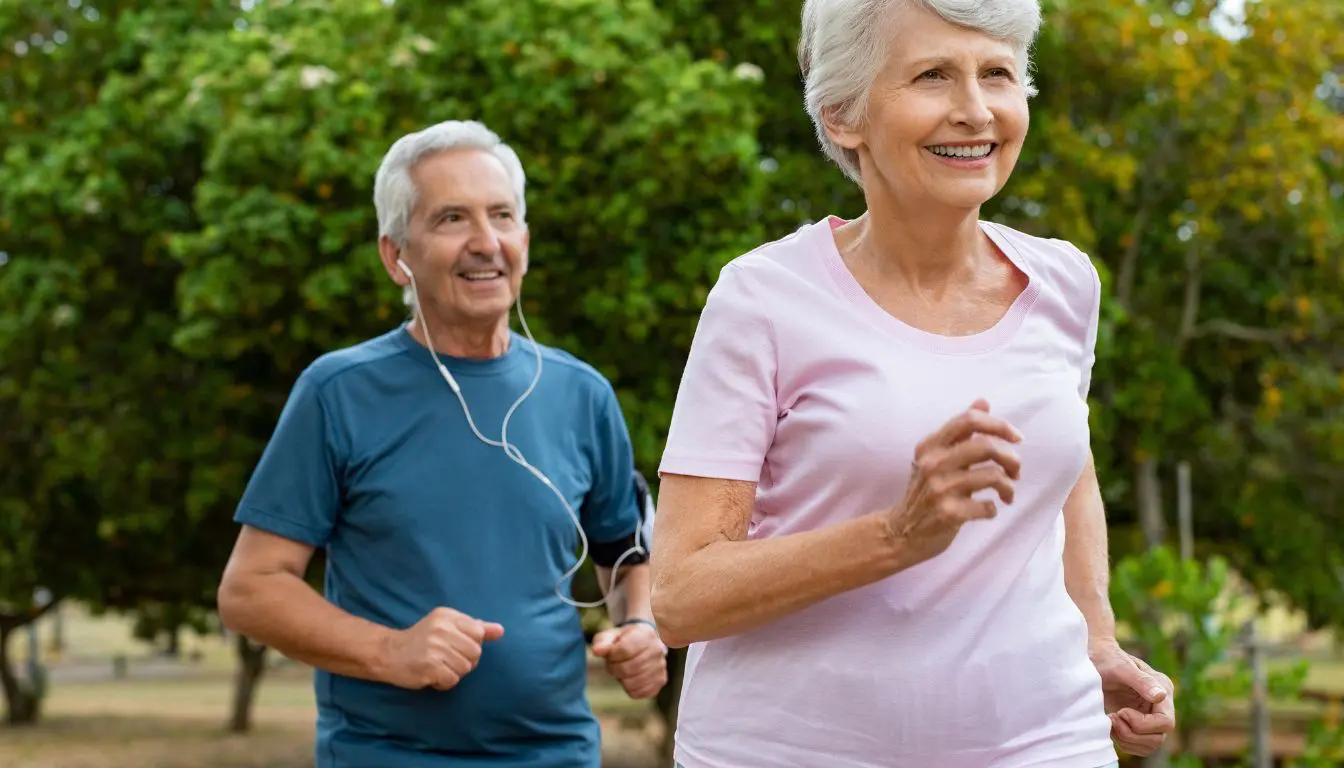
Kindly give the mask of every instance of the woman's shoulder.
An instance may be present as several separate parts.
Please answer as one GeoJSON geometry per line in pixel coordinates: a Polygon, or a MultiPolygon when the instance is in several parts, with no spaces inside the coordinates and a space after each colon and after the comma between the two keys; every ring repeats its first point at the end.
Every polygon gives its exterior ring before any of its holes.
{"type": "Polygon", "coordinates": [[[1099,295],[1101,284],[1099,274],[1089,255],[1068,240],[1033,235],[999,223],[983,222],[1001,246],[1010,249],[1009,257],[1017,261],[1031,279],[1039,281],[1043,292],[1052,293],[1066,303],[1086,313],[1091,311],[1099,295]]]}
{"type": "Polygon", "coordinates": [[[795,229],[773,239],[759,244],[733,258],[726,267],[748,273],[769,272],[780,269],[794,269],[816,255],[821,243],[819,235],[825,233],[826,221],[803,223],[795,229]]]}
{"type": "Polygon", "coordinates": [[[774,240],[762,243],[732,258],[720,267],[706,297],[706,309],[718,308],[720,313],[730,310],[734,314],[768,315],[782,295],[795,292],[810,281],[816,282],[809,263],[815,260],[811,254],[816,245],[809,243],[809,225],[803,225],[796,230],[774,240]]]}
{"type": "Polygon", "coordinates": [[[986,226],[1008,243],[1027,264],[1029,268],[1041,274],[1046,280],[1062,279],[1090,284],[1098,279],[1098,273],[1089,256],[1069,240],[1034,235],[997,222],[983,222],[986,226]]]}
{"type": "Polygon", "coordinates": [[[774,294],[791,286],[800,287],[815,283],[825,272],[825,247],[829,239],[828,220],[804,223],[794,230],[772,240],[764,242],[733,258],[721,268],[715,289],[721,292],[760,291],[774,294]]]}

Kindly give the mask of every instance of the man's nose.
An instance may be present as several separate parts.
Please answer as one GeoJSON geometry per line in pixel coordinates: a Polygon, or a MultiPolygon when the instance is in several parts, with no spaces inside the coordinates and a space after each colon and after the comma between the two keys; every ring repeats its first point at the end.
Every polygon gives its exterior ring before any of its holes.
{"type": "Polygon", "coordinates": [[[491,256],[499,255],[500,249],[500,240],[499,235],[490,221],[487,219],[478,221],[474,225],[471,239],[468,245],[474,253],[491,256]]]}

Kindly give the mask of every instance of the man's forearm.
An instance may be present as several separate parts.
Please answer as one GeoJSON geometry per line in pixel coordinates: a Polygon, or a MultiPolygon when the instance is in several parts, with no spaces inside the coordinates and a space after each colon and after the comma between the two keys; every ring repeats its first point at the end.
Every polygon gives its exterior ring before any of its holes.
{"type": "MultiPolygon", "coordinates": [[[[616,570],[617,581],[614,593],[610,595],[607,604],[609,618],[615,623],[636,618],[652,621],[652,614],[650,596],[651,583],[648,564],[638,564],[636,565],[623,565],[616,570]]],[[[597,567],[598,578],[604,592],[609,590],[611,582],[611,569],[597,567]]]]}
{"type": "Polygon", "coordinates": [[[219,593],[220,614],[227,627],[302,663],[340,675],[378,681],[382,678],[381,666],[384,645],[394,630],[354,616],[331,604],[304,581],[291,573],[278,572],[271,574],[250,576],[227,584],[219,593]]]}
{"type": "Polygon", "coordinates": [[[1066,590],[1086,619],[1090,644],[1112,641],[1115,636],[1115,620],[1109,597],[1108,539],[1104,507],[1091,452],[1079,481],[1065,502],[1064,511],[1066,536],[1064,563],[1066,590]]]}

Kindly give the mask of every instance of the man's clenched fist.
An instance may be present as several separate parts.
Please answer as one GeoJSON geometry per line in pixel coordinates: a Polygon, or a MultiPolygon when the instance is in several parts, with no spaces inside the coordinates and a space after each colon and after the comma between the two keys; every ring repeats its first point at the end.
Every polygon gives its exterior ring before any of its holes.
{"type": "Polygon", "coordinates": [[[636,699],[652,698],[668,681],[666,662],[667,649],[654,629],[643,623],[635,623],[620,627],[604,630],[595,636],[592,646],[594,654],[604,659],[608,673],[621,684],[629,697],[636,699]]]}
{"type": "Polygon", "coordinates": [[[477,666],[482,650],[482,643],[501,638],[505,630],[500,624],[478,620],[449,608],[441,607],[435,609],[413,626],[393,633],[384,642],[383,656],[386,667],[385,682],[407,689],[433,688],[440,690],[450,689],[477,666]]]}

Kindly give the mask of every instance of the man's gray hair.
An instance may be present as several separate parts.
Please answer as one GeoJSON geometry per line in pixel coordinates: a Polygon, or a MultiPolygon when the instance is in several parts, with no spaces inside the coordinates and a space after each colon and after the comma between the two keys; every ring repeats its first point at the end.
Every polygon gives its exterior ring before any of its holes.
{"type": "Polygon", "coordinates": [[[805,86],[805,104],[823,151],[854,181],[861,184],[858,154],[835,143],[826,135],[823,114],[832,109],[837,122],[851,126],[861,125],[870,89],[887,57],[886,42],[891,34],[890,14],[896,6],[921,7],[958,26],[976,30],[1009,43],[1016,53],[1020,76],[1029,96],[1036,94],[1029,71],[1029,52],[1042,22],[1039,0],[805,0],[798,55],[805,86]]]}
{"type": "Polygon", "coordinates": [[[417,190],[410,174],[417,164],[433,154],[457,148],[475,148],[490,152],[502,163],[510,179],[516,199],[519,222],[526,222],[525,186],[527,177],[516,153],[485,125],[476,121],[445,121],[404,136],[396,141],[386,153],[375,175],[374,198],[380,236],[387,236],[400,246],[406,246],[410,218],[417,201],[417,190]]]}

